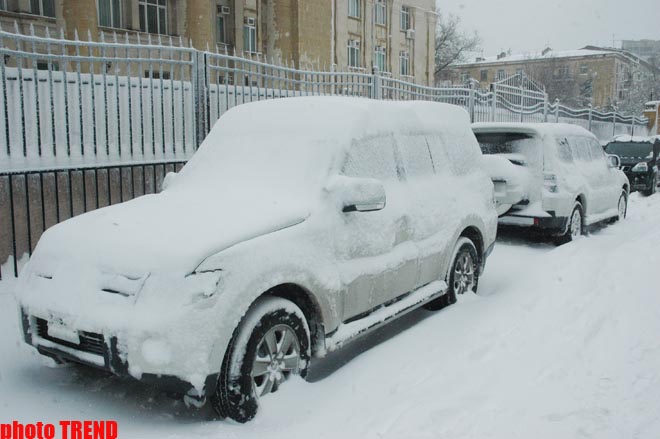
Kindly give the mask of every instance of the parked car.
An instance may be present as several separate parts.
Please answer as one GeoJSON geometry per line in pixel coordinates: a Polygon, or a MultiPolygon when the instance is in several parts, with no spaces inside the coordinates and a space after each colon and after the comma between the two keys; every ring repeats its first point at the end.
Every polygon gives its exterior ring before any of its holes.
{"type": "Polygon", "coordinates": [[[497,225],[492,182],[479,165],[481,154],[465,111],[452,105],[420,102],[391,102],[344,98],[292,98],[241,105],[223,114],[194,156],[178,174],[168,174],[162,192],[72,218],[46,231],[21,277],[18,289],[25,341],[56,361],[74,361],[160,385],[183,395],[189,403],[203,404],[208,396],[218,414],[244,423],[254,417],[260,399],[273,392],[293,373],[305,376],[311,357],[323,354],[422,305],[434,310],[477,290],[478,280],[494,244],[497,225]]]}
{"type": "Polygon", "coordinates": [[[635,137],[628,135],[620,135],[611,140],[605,147],[606,153],[619,155],[621,162],[621,168],[630,181],[631,191],[641,191],[647,195],[651,195],[655,193],[660,182],[659,174],[660,156],[660,136],[648,137],[635,137]]]}
{"type": "Polygon", "coordinates": [[[621,219],[625,217],[630,184],[624,173],[618,169],[621,160],[615,155],[607,156],[595,136],[581,127],[565,124],[478,123],[473,125],[473,130],[484,154],[483,161],[494,183],[499,215],[499,225],[530,227],[558,238],[558,242],[566,242],[574,239],[582,234],[586,226],[608,219],[621,219]]]}

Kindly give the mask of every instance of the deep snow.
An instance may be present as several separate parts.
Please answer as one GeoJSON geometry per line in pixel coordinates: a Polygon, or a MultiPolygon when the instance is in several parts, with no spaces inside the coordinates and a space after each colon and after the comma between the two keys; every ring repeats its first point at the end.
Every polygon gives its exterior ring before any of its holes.
{"type": "Polygon", "coordinates": [[[622,223],[595,231],[589,236],[562,247],[506,234],[500,237],[481,281],[480,294],[436,313],[420,310],[311,366],[313,384],[297,379],[264,401],[258,417],[248,426],[209,420],[210,410],[195,411],[173,401],[157,391],[80,367],[56,367],[20,341],[11,282],[0,281],[0,422],[56,422],[62,419],[117,419],[121,438],[333,437],[560,438],[578,437],[611,438],[656,438],[660,436],[660,285],[657,274],[660,263],[660,195],[647,198],[632,194],[628,218],[622,223]]]}

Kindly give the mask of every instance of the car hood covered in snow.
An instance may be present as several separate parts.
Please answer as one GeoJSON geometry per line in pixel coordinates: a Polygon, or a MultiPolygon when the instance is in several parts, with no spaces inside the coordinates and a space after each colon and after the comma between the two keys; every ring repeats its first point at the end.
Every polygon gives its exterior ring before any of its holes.
{"type": "Polygon", "coordinates": [[[93,268],[102,272],[117,273],[131,277],[141,277],[149,273],[162,272],[187,274],[196,268],[203,259],[236,244],[304,221],[308,213],[304,206],[286,205],[286,201],[278,200],[233,199],[219,195],[208,202],[214,205],[200,203],[198,198],[165,192],[157,195],[148,195],[126,203],[101,209],[74,218],[51,228],[42,237],[30,263],[33,268],[44,276],[56,276],[58,271],[83,270],[93,268]],[[239,215],[242,221],[234,220],[239,215]]]}

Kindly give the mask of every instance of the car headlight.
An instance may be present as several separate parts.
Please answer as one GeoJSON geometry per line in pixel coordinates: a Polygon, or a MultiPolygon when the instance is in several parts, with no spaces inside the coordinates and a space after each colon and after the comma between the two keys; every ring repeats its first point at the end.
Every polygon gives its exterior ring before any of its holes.
{"type": "Polygon", "coordinates": [[[632,168],[632,172],[647,172],[648,170],[648,164],[645,162],[641,162],[637,164],[632,168]]]}

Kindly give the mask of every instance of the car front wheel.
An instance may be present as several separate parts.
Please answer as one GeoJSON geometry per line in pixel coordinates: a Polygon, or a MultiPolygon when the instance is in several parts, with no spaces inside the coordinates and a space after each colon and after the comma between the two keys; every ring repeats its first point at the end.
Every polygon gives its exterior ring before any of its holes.
{"type": "Polygon", "coordinates": [[[215,392],[211,399],[214,410],[222,417],[228,417],[240,423],[248,422],[256,415],[260,399],[279,390],[286,380],[295,375],[305,376],[310,358],[310,337],[309,328],[303,313],[293,302],[276,297],[266,296],[257,300],[245,316],[227,351],[215,392]]]}

